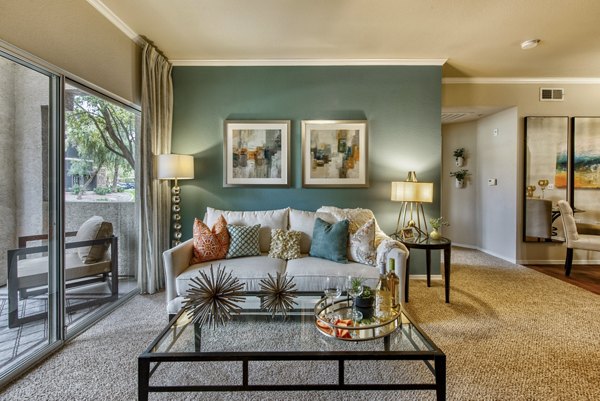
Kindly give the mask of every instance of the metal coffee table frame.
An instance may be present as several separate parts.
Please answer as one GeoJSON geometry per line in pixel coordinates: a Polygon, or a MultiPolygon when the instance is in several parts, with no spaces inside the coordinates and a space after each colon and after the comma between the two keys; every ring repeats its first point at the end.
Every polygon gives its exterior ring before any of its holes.
{"type": "MultiPolygon", "coordinates": [[[[402,324],[398,330],[416,330],[432,349],[427,351],[389,351],[390,336],[375,341],[384,341],[384,351],[348,351],[254,352],[204,352],[154,353],[153,349],[170,330],[182,313],[181,310],[138,358],[138,400],[146,401],[150,392],[226,392],[249,391],[313,391],[336,390],[436,390],[436,400],[446,400],[446,356],[422,331],[404,311],[403,315],[411,324],[402,324]],[[249,384],[249,362],[256,361],[338,361],[338,384],[293,384],[287,385],[249,384]],[[149,380],[160,364],[171,362],[193,362],[196,361],[230,362],[235,361],[242,362],[242,370],[241,385],[197,385],[151,386],[149,380]],[[434,383],[352,384],[345,382],[345,362],[353,360],[410,360],[423,361],[433,375],[434,383]]],[[[250,316],[253,311],[244,311],[241,316],[250,316]]],[[[313,313],[312,309],[295,312],[313,313]]],[[[411,339],[416,350],[418,346],[411,339]]],[[[196,338],[197,346],[201,338],[196,338]]],[[[306,293],[301,295],[315,295],[306,293]]]]}

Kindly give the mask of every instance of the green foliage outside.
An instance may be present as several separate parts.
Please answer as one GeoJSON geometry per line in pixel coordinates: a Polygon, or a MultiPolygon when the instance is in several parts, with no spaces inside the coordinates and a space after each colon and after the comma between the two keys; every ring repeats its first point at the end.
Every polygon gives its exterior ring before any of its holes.
{"type": "Polygon", "coordinates": [[[80,177],[80,185],[73,186],[72,192],[78,195],[82,194],[101,169],[105,167],[107,174],[108,186],[95,188],[95,192],[101,196],[111,192],[120,192],[118,185],[122,177],[133,177],[135,161],[134,162],[136,130],[139,125],[136,114],[105,100],[78,90],[70,91],[72,103],[72,110],[65,113],[66,125],[66,147],[71,146],[77,150],[79,156],[79,160],[72,161],[69,174],[80,177]]]}

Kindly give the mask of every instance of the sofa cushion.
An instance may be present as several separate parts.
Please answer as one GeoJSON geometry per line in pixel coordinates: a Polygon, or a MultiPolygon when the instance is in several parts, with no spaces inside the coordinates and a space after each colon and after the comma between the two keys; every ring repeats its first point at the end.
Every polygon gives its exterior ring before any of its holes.
{"type": "Polygon", "coordinates": [[[301,232],[297,231],[289,231],[278,229],[273,229],[270,249],[269,253],[269,257],[282,259],[286,260],[298,258],[301,256],[300,247],[301,232]]]}
{"type": "Polygon", "coordinates": [[[227,259],[245,256],[256,256],[260,255],[259,238],[260,223],[252,226],[244,226],[227,224],[227,229],[229,233],[230,241],[229,248],[226,255],[227,259]]]}
{"type": "Polygon", "coordinates": [[[277,228],[284,229],[288,229],[288,209],[271,210],[261,211],[230,211],[220,210],[209,207],[207,207],[204,223],[210,227],[214,225],[219,216],[223,215],[228,224],[241,225],[253,225],[260,224],[259,242],[261,252],[268,252],[271,240],[271,230],[277,228]]]}
{"type": "Polygon", "coordinates": [[[300,252],[303,254],[307,254],[310,250],[315,221],[315,218],[318,217],[327,222],[334,223],[338,220],[332,215],[325,212],[320,212],[306,211],[294,209],[289,209],[289,230],[297,231],[301,232],[300,247],[300,252]]]}
{"type": "Polygon", "coordinates": [[[227,227],[227,224],[222,215],[211,229],[200,220],[195,218],[193,229],[193,254],[190,261],[190,265],[205,261],[221,259],[226,257],[229,246],[230,238],[227,227]]]}
{"type": "Polygon", "coordinates": [[[207,273],[212,264],[216,273],[218,266],[224,266],[227,271],[231,271],[233,276],[238,278],[241,282],[245,283],[244,291],[260,291],[260,280],[267,277],[267,273],[276,276],[277,272],[284,274],[286,263],[284,260],[271,258],[265,255],[256,256],[207,262],[204,262],[190,266],[176,278],[176,284],[177,292],[180,296],[184,296],[191,283],[191,278],[199,276],[199,270],[206,269],[207,273]]]}
{"type": "MultiPolygon", "coordinates": [[[[113,228],[111,223],[104,221],[102,217],[98,216],[92,216],[81,225],[74,239],[74,242],[95,240],[98,239],[107,238],[113,235],[113,228]]],[[[96,263],[103,259],[105,253],[108,249],[110,243],[108,241],[107,243],[88,246],[77,247],[77,252],[79,257],[83,263],[96,263]]]]}
{"type": "Polygon", "coordinates": [[[310,256],[322,258],[334,261],[340,263],[347,263],[348,221],[343,220],[333,224],[327,222],[318,217],[315,220],[313,235],[313,239],[311,243],[310,256]]]}
{"type": "Polygon", "coordinates": [[[304,256],[298,259],[289,260],[287,263],[286,272],[287,276],[293,276],[298,291],[323,291],[325,282],[324,277],[329,276],[340,276],[340,282],[343,284],[347,276],[363,277],[366,281],[365,284],[375,288],[379,277],[379,271],[374,267],[358,263],[352,262],[342,265],[339,263],[319,258],[308,256],[304,256]]]}
{"type": "MultiPolygon", "coordinates": [[[[368,209],[358,208],[346,208],[344,209],[333,206],[323,206],[317,210],[317,212],[330,213],[338,221],[346,219],[350,221],[349,228],[349,232],[353,234],[368,221],[375,218],[375,217],[372,211],[368,209]]],[[[376,249],[383,240],[389,237],[384,233],[378,225],[375,219],[375,247],[376,249]]]]}
{"type": "Polygon", "coordinates": [[[375,266],[376,262],[375,233],[375,219],[371,219],[354,233],[349,235],[348,254],[348,259],[352,261],[375,266]]]}

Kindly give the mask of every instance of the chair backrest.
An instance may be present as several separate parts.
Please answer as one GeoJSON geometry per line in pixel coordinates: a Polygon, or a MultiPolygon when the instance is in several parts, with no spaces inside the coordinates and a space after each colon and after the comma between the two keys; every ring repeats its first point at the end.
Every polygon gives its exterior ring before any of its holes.
{"type": "Polygon", "coordinates": [[[573,246],[572,241],[575,241],[579,239],[576,223],[573,215],[573,211],[569,203],[563,200],[559,200],[558,204],[563,224],[564,233],[567,247],[572,248],[573,246]]]}

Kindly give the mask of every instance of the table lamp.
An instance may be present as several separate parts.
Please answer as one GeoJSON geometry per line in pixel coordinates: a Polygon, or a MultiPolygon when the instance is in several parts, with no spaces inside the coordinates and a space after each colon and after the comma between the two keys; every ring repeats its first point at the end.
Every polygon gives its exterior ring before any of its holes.
{"type": "Polygon", "coordinates": [[[183,179],[194,179],[194,161],[193,156],[189,155],[169,154],[160,154],[157,160],[157,175],[158,179],[169,180],[176,180],[171,191],[172,196],[171,200],[172,204],[171,208],[172,212],[173,228],[173,246],[180,244],[182,235],[181,233],[180,198],[180,188],[178,185],[178,180],[183,179]]]}
{"type": "Polygon", "coordinates": [[[409,171],[406,181],[396,182],[392,182],[391,193],[391,201],[402,201],[398,217],[395,235],[398,235],[400,228],[409,227],[413,227],[422,235],[428,236],[428,229],[422,204],[423,202],[431,203],[433,200],[433,183],[418,182],[414,171],[409,171]],[[415,214],[417,221],[414,220],[415,214]]]}

